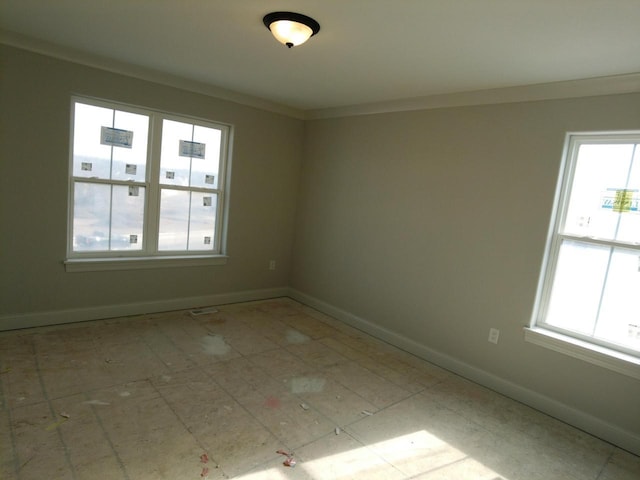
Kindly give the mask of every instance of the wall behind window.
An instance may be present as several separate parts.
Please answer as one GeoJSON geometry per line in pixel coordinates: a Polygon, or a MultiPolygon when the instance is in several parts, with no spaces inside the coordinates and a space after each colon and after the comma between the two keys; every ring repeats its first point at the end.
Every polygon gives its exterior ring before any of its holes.
{"type": "Polygon", "coordinates": [[[640,437],[640,381],[525,342],[522,328],[530,322],[566,131],[640,129],[640,93],[566,100],[440,109],[311,121],[307,124],[291,287],[487,374],[500,378],[640,437]],[[487,341],[490,327],[501,331],[497,346],[487,341]]]}
{"type": "Polygon", "coordinates": [[[292,236],[302,142],[303,122],[298,120],[229,102],[6,47],[0,46],[0,144],[2,148],[0,178],[0,315],[48,311],[189,297],[286,286],[288,282],[292,236]],[[232,124],[235,129],[233,149],[228,248],[229,262],[222,266],[79,273],[66,273],[63,266],[66,244],[70,98],[72,94],[91,96],[232,124]],[[278,259],[278,270],[268,272],[269,259],[278,259]]]}

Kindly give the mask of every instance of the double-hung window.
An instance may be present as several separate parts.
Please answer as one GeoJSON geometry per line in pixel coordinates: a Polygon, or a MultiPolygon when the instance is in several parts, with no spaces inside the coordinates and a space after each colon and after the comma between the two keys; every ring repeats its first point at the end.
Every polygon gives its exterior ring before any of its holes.
{"type": "Polygon", "coordinates": [[[567,138],[564,161],[556,197],[556,202],[532,324],[530,338],[536,342],[535,332],[546,334],[551,346],[559,346],[564,339],[570,354],[636,376],[640,375],[640,238],[640,132],[602,134],[570,134],[567,138]]]}
{"type": "Polygon", "coordinates": [[[69,210],[67,270],[81,270],[217,263],[224,263],[224,234],[229,166],[229,126],[135,107],[75,97],[72,104],[69,210]]]}

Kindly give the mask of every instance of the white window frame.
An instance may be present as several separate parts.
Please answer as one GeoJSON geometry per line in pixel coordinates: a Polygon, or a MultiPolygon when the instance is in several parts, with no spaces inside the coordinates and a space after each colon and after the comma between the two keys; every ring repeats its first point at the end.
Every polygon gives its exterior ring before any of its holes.
{"type": "Polygon", "coordinates": [[[595,132],[567,133],[565,143],[547,240],[532,317],[529,326],[525,328],[525,340],[550,349],[615,371],[632,377],[640,379],[640,353],[590,337],[556,327],[545,322],[546,311],[549,305],[550,295],[561,243],[563,239],[577,240],[588,243],[621,247],[637,251],[640,256],[640,243],[633,244],[617,241],[610,241],[561,233],[560,229],[564,223],[580,145],[591,144],[640,143],[640,130],[627,132],[595,132]]]}
{"type": "MultiPolygon", "coordinates": [[[[190,266],[219,265],[227,263],[227,236],[233,129],[231,125],[186,115],[164,112],[159,110],[84,96],[71,96],[69,163],[68,215],[67,230],[67,249],[65,263],[66,272],[74,272],[190,266]],[[146,193],[144,205],[143,248],[137,251],[79,252],[73,250],[74,194],[74,181],[88,181],[85,177],[74,177],[73,173],[74,151],[74,116],[76,103],[84,104],[145,115],[149,117],[149,131],[145,180],[138,183],[111,181],[98,183],[139,185],[145,187],[146,193]],[[174,189],[174,185],[164,185],[160,183],[160,160],[162,136],[162,123],[165,119],[218,129],[221,131],[221,148],[217,187],[209,190],[217,194],[217,202],[214,247],[213,251],[158,251],[158,230],[160,210],[160,197],[161,187],[174,189]]],[[[199,191],[197,187],[189,187],[188,191],[199,191]]],[[[186,188],[175,187],[180,191],[186,188]]]]}

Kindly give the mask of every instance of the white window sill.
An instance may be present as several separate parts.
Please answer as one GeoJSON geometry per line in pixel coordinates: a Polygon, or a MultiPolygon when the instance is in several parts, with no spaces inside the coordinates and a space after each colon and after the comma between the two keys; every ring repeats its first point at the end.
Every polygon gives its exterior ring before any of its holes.
{"type": "Polygon", "coordinates": [[[524,332],[525,336],[525,340],[538,345],[585,361],[617,372],[640,380],[640,358],[593,344],[554,332],[537,327],[525,327],[524,332]]]}
{"type": "Polygon", "coordinates": [[[155,257],[130,257],[108,258],[95,258],[67,259],[64,263],[67,272],[87,272],[94,271],[125,270],[178,267],[222,265],[227,263],[228,257],[224,255],[204,256],[177,256],[155,257]]]}

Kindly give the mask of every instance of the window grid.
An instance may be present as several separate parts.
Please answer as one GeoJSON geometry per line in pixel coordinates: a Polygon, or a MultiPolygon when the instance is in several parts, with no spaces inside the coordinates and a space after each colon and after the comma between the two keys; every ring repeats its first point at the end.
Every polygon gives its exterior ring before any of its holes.
{"type": "MultiPolygon", "coordinates": [[[[640,236],[636,235],[630,239],[618,239],[623,215],[636,215],[640,213],[621,210],[617,213],[614,230],[610,238],[573,232],[567,225],[570,220],[567,216],[572,193],[576,186],[576,171],[581,145],[632,145],[624,185],[619,186],[625,193],[639,189],[637,185],[631,183],[631,173],[636,163],[640,162],[638,144],[640,140],[640,132],[622,134],[576,134],[568,136],[566,153],[558,188],[557,201],[549,248],[543,268],[543,278],[539,295],[532,322],[532,327],[540,327],[600,346],[634,356],[640,357],[640,314],[632,308],[627,312],[629,316],[629,340],[615,340],[597,333],[607,326],[607,318],[603,318],[603,308],[610,284],[613,280],[612,265],[615,254],[636,256],[638,275],[640,277],[640,236]],[[562,247],[571,244],[607,248],[606,266],[604,271],[593,322],[587,333],[548,320],[558,271],[562,247]]],[[[633,196],[636,208],[640,194],[636,191],[633,196]]]]}
{"type": "MultiPolygon", "coordinates": [[[[114,259],[121,260],[131,257],[135,259],[145,258],[180,257],[188,258],[223,254],[225,215],[225,179],[230,127],[198,119],[179,116],[142,108],[125,106],[117,103],[75,97],[72,98],[70,174],[68,245],[67,258],[71,260],[114,259]],[[109,145],[110,151],[108,155],[109,167],[104,175],[93,175],[89,172],[76,173],[81,160],[76,148],[81,128],[76,129],[76,105],[112,110],[109,125],[102,126],[117,129],[116,118],[119,112],[147,116],[148,122],[146,126],[145,157],[142,161],[145,175],[143,180],[133,179],[122,180],[116,177],[114,152],[119,146],[109,145]],[[160,176],[162,144],[162,123],[167,119],[188,124],[191,128],[190,142],[194,142],[194,133],[197,128],[219,132],[219,145],[215,145],[206,163],[214,166],[216,183],[213,188],[195,187],[188,185],[163,185],[160,176]],[[105,228],[94,240],[101,243],[97,248],[84,249],[78,247],[78,225],[80,204],[76,204],[80,184],[109,186],[108,210],[105,228]],[[164,189],[189,192],[189,207],[187,211],[187,242],[184,249],[159,249],[159,234],[161,207],[160,195],[164,189]],[[143,210],[141,230],[129,236],[129,248],[117,249],[114,245],[114,210],[117,200],[113,189],[118,186],[137,187],[138,195],[143,195],[143,210]],[[190,248],[192,197],[196,192],[205,192],[216,198],[215,208],[210,216],[213,226],[206,248],[190,248]],[[130,248],[135,238],[138,248],[130,248]]],[[[187,176],[190,185],[193,171],[193,158],[184,157],[189,163],[187,176]]],[[[136,143],[136,131],[132,134],[136,143]]],[[[126,170],[131,166],[126,164],[126,170]]]]}

